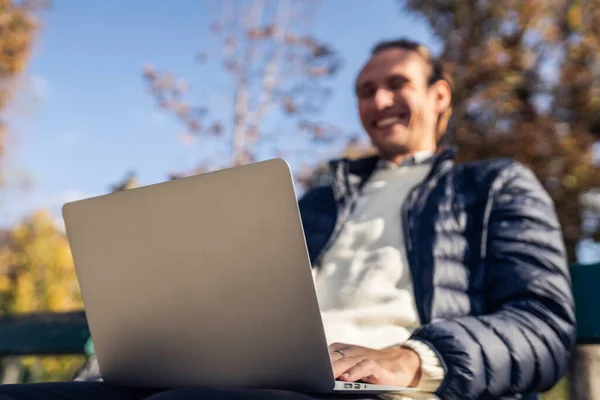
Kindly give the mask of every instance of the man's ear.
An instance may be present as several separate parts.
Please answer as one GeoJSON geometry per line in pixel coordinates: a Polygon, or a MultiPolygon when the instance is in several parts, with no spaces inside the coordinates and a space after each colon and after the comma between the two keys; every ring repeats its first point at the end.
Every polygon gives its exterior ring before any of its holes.
{"type": "Polygon", "coordinates": [[[440,114],[447,110],[451,104],[452,95],[450,86],[447,81],[443,80],[438,80],[434,85],[433,89],[433,93],[435,97],[435,108],[437,113],[440,114]]]}

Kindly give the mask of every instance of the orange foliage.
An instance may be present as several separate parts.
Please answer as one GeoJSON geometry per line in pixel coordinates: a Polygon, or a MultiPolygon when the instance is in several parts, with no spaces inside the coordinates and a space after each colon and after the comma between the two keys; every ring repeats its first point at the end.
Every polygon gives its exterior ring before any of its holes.
{"type": "Polygon", "coordinates": [[[2,139],[6,129],[5,124],[1,117],[13,95],[15,78],[22,73],[29,59],[32,47],[39,24],[35,14],[42,4],[40,1],[28,1],[0,0],[0,157],[5,153],[2,139]]]}

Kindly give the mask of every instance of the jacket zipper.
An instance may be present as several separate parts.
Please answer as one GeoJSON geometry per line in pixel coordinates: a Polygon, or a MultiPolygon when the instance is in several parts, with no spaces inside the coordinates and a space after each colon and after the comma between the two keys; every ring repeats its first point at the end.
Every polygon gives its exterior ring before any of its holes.
{"type": "Polygon", "coordinates": [[[407,261],[410,269],[413,282],[413,289],[416,302],[417,311],[422,325],[429,322],[429,317],[425,322],[424,306],[422,300],[422,289],[420,279],[421,277],[418,263],[418,259],[413,252],[413,245],[411,236],[412,232],[412,225],[409,220],[409,209],[413,206],[418,191],[431,180],[433,176],[439,172],[440,165],[447,159],[441,155],[434,163],[429,173],[423,181],[411,189],[402,206],[402,225],[406,250],[407,261]]]}
{"type": "Polygon", "coordinates": [[[420,184],[411,189],[402,207],[402,225],[408,265],[409,269],[410,269],[413,282],[413,287],[417,310],[418,312],[421,324],[424,324],[424,315],[421,294],[420,275],[418,275],[417,261],[413,255],[413,247],[411,237],[411,227],[409,223],[409,202],[412,206],[413,199],[417,190],[419,190],[422,185],[420,184]]]}

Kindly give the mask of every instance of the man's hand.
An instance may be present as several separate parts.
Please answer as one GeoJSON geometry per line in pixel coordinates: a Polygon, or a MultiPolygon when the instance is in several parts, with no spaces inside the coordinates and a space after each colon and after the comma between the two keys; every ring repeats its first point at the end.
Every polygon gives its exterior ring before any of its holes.
{"type": "Polygon", "coordinates": [[[420,380],[421,369],[419,356],[412,350],[395,346],[379,350],[339,343],[329,345],[329,350],[335,379],[352,382],[361,381],[366,383],[410,387],[416,386],[420,380]]]}

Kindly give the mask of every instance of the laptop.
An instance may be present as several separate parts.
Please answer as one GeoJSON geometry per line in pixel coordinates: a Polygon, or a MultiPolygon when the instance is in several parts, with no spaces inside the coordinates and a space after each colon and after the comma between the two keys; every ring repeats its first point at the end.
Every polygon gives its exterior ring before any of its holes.
{"type": "Polygon", "coordinates": [[[155,388],[196,387],[266,388],[312,393],[379,393],[416,391],[410,388],[335,381],[332,370],[291,172],[288,164],[283,159],[272,159],[64,204],[63,215],[102,378],[112,384],[155,388]]]}

